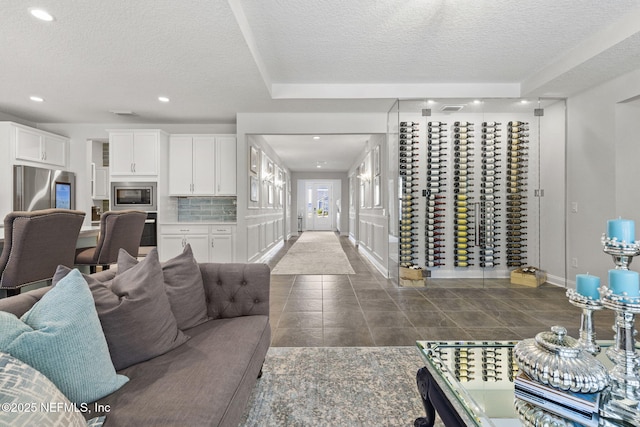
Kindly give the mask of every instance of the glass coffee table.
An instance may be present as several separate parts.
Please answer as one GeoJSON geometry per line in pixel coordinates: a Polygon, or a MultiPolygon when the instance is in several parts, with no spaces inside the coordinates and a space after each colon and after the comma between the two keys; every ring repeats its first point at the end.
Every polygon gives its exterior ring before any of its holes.
{"type": "MultiPolygon", "coordinates": [[[[417,372],[417,383],[427,416],[416,419],[415,427],[430,427],[434,425],[436,411],[441,419],[447,427],[469,426],[480,427],[520,427],[534,424],[521,421],[514,406],[514,379],[518,372],[518,367],[513,356],[513,351],[516,341],[417,341],[416,345],[426,365],[417,372]]],[[[606,366],[612,366],[604,354],[605,348],[613,345],[613,341],[598,341],[603,350],[598,357],[606,366]]],[[[626,423],[600,419],[600,426],[629,426],[626,423]]],[[[568,421],[566,425],[575,425],[568,421]]]]}

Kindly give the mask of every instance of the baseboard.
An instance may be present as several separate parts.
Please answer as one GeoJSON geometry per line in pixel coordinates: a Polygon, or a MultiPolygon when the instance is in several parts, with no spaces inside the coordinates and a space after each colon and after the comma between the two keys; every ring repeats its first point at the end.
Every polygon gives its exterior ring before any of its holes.
{"type": "Polygon", "coordinates": [[[361,246],[357,246],[357,250],[370,261],[379,272],[386,278],[390,277],[389,276],[388,268],[384,266],[368,251],[363,247],[361,246]]]}
{"type": "Polygon", "coordinates": [[[258,258],[251,261],[253,263],[267,263],[270,258],[278,251],[283,247],[284,247],[284,240],[281,240],[277,243],[270,249],[261,255],[258,258]]]}

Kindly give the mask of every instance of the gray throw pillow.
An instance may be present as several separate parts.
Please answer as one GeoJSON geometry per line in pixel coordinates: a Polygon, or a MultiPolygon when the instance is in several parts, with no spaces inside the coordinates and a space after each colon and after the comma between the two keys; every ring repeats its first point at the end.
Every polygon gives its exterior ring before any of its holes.
{"type": "MultiPolygon", "coordinates": [[[[90,276],[85,276],[93,295],[96,308],[107,342],[114,366],[118,370],[163,354],[187,341],[189,337],[183,334],[178,328],[165,291],[163,276],[156,249],[152,249],[143,261],[132,268],[115,276],[112,281],[102,283],[90,276]]],[[[53,285],[70,270],[60,265],[53,279],[53,285]]]]}
{"type": "MultiPolygon", "coordinates": [[[[190,245],[186,244],[182,253],[171,259],[161,264],[166,292],[179,329],[184,330],[208,321],[206,300],[202,276],[198,264],[193,255],[190,245]]],[[[120,248],[118,259],[118,275],[138,264],[138,260],[120,248]]]]}

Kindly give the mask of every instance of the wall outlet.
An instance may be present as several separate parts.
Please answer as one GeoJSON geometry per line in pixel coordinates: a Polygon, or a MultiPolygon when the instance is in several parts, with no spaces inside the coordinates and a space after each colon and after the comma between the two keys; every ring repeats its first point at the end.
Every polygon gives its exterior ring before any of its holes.
{"type": "Polygon", "coordinates": [[[571,266],[574,268],[578,268],[578,259],[576,258],[572,258],[571,262],[571,266]]]}
{"type": "Polygon", "coordinates": [[[578,203],[576,202],[572,202],[571,205],[571,212],[574,213],[578,213],[578,203]]]}

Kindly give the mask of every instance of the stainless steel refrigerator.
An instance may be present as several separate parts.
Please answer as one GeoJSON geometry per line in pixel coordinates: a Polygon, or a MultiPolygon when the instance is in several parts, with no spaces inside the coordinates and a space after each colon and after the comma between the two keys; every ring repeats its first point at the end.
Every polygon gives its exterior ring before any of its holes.
{"type": "Polygon", "coordinates": [[[13,211],[30,211],[53,208],[70,209],[75,209],[75,174],[67,171],[46,169],[20,165],[14,167],[14,192],[13,211]]]}

